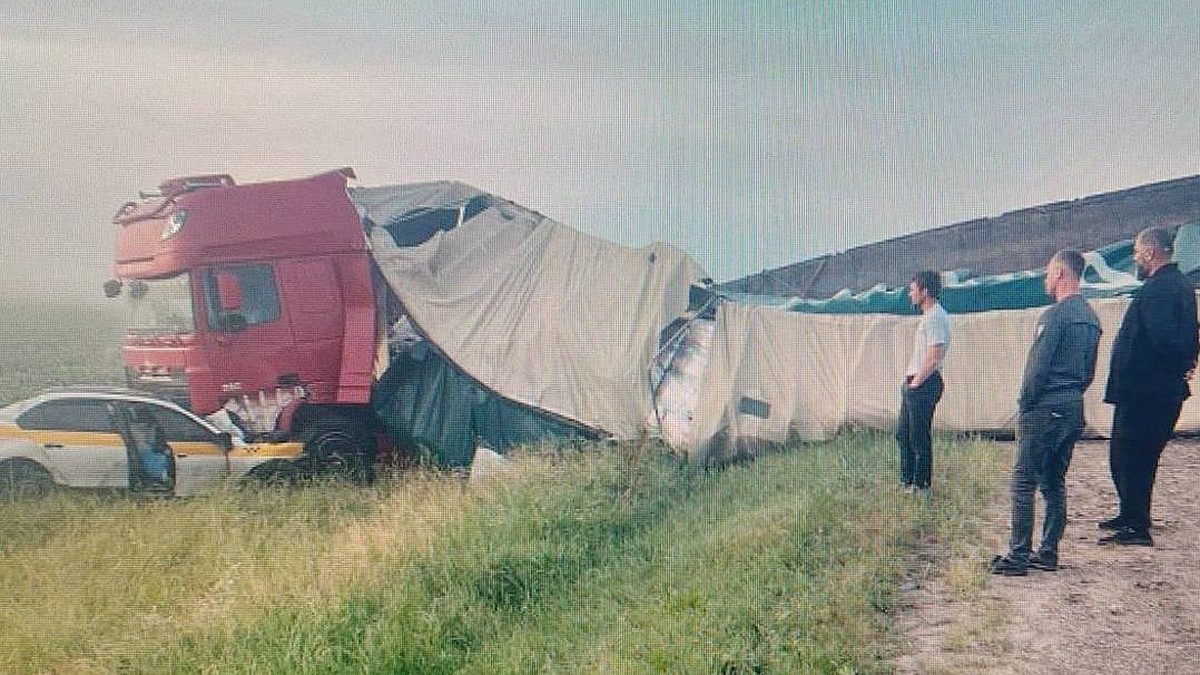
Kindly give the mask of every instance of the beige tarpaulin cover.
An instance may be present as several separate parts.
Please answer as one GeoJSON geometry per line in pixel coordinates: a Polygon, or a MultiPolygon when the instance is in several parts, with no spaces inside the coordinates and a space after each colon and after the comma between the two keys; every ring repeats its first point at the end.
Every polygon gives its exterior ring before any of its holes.
{"type": "MultiPolygon", "coordinates": [[[[689,452],[700,461],[722,461],[740,453],[752,453],[762,443],[826,439],[848,424],[892,431],[899,406],[900,387],[918,318],[875,314],[841,315],[796,313],[726,302],[719,307],[709,359],[693,417],[689,452]],[[761,416],[762,406],[745,406],[743,398],[767,404],[767,415],[761,416]]],[[[946,391],[935,412],[934,427],[946,431],[1015,431],[1018,396],[1025,360],[1042,308],[951,315],[952,339],[944,367],[946,391]]],[[[1090,434],[1106,435],[1111,427],[1112,407],[1102,402],[1111,347],[1129,301],[1126,297],[1091,300],[1103,326],[1095,381],[1085,396],[1085,412],[1090,434]]],[[[1178,430],[1200,430],[1200,395],[1186,401],[1178,430]]]]}
{"type": "MultiPolygon", "coordinates": [[[[683,252],[662,243],[635,250],[590,237],[527,209],[459,183],[429,184],[350,189],[350,197],[368,224],[374,260],[417,327],[461,370],[499,395],[622,438],[635,437],[649,426],[697,460],[718,462],[767,444],[826,439],[848,424],[892,431],[898,410],[901,383],[918,317],[877,314],[810,314],[728,302],[718,305],[715,321],[695,325],[697,339],[689,342],[690,357],[680,361],[697,372],[676,379],[682,398],[655,410],[647,380],[663,327],[686,312],[689,286],[705,275],[695,262],[683,252]]],[[[1013,431],[1025,358],[1042,308],[951,315],[952,341],[945,364],[946,391],[934,417],[935,428],[945,431],[1013,431]]],[[[1111,427],[1112,408],[1101,401],[1111,346],[1128,303],[1126,297],[1091,300],[1103,324],[1096,379],[1084,400],[1090,434],[1105,435],[1111,427]]],[[[1200,430],[1199,395],[1185,403],[1179,429],[1200,430]]]]}
{"type": "Polygon", "coordinates": [[[351,198],[371,227],[370,240],[375,261],[416,325],[457,367],[499,395],[627,439],[643,431],[645,419],[653,416],[647,374],[662,328],[686,310],[689,285],[706,276],[692,258],[675,248],[660,243],[636,250],[590,237],[530,210],[457,182],[350,189],[351,198]],[[423,243],[399,246],[387,226],[403,234],[404,222],[416,222],[420,214],[457,211],[461,219],[435,230],[423,243]]]}

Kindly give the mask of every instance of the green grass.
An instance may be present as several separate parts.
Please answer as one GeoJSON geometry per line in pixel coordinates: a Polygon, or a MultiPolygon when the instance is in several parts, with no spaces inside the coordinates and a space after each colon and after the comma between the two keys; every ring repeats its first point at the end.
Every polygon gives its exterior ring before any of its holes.
{"type": "MultiPolygon", "coordinates": [[[[1007,455],[984,441],[940,440],[935,449],[935,488],[929,496],[911,496],[896,489],[896,450],[889,436],[864,432],[765,456],[754,462],[708,472],[689,467],[652,442],[592,447],[583,452],[547,448],[522,454],[518,479],[483,490],[470,488],[455,474],[420,469],[389,478],[369,489],[334,484],[224,491],[190,500],[151,500],[60,492],[42,501],[0,503],[0,673],[611,673],[886,673],[899,639],[889,624],[902,578],[939,569],[953,590],[969,596],[984,584],[981,519],[1009,470],[1007,455]]],[[[104,308],[33,308],[0,306],[9,319],[0,328],[0,403],[14,400],[55,384],[121,382],[119,314],[104,308]]]]}
{"type": "Polygon", "coordinates": [[[900,581],[932,541],[978,570],[983,554],[975,544],[982,508],[1008,468],[1001,452],[981,441],[938,444],[936,489],[926,498],[896,490],[893,441],[882,435],[854,434],[718,471],[698,472],[648,442],[577,452],[545,450],[521,457],[521,479],[485,490],[470,489],[454,475],[419,470],[363,490],[336,485],[226,492],[195,500],[154,502],[66,494],[41,503],[0,505],[0,588],[10,589],[0,611],[0,672],[177,672],[330,673],[885,672],[896,641],[888,622],[900,581]]]}

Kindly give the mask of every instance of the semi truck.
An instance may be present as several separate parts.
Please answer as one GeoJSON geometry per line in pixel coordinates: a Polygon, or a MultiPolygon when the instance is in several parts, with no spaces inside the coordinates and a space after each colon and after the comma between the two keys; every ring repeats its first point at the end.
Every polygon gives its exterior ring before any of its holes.
{"type": "Polygon", "coordinates": [[[250,434],[268,438],[302,440],[311,469],[369,478],[380,448],[390,446],[369,406],[375,370],[382,288],[376,278],[361,221],[345,190],[354,170],[347,168],[303,179],[238,185],[230,175],[219,174],[174,178],[120,206],[112,221],[117,227],[114,278],[105,283],[106,296],[123,298],[128,308],[128,326],[122,349],[127,385],[172,400],[198,414],[226,419],[250,434]]]}
{"type": "Polygon", "coordinates": [[[225,173],[174,178],[122,205],[116,212],[116,260],[104,292],[128,306],[129,320],[122,351],[127,385],[171,400],[192,411],[260,440],[303,441],[308,468],[369,479],[380,456],[421,456],[444,465],[466,466],[480,444],[498,450],[554,439],[634,438],[659,425],[652,376],[663,350],[663,334],[688,308],[690,286],[706,276],[688,254],[665,243],[629,248],[586,235],[530,209],[464,184],[448,181],[371,187],[359,186],[353,170],[346,168],[306,178],[241,185],[225,173]]]}

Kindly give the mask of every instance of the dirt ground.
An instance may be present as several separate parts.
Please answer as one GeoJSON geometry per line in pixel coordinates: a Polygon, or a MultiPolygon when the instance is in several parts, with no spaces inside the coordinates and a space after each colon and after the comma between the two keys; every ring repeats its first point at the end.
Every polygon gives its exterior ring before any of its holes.
{"type": "MultiPolygon", "coordinates": [[[[1095,675],[1105,673],[1200,673],[1200,439],[1175,439],[1164,451],[1154,492],[1152,547],[1097,546],[1097,522],[1115,515],[1116,497],[1108,474],[1107,441],[1079,442],[1067,478],[1068,526],[1060,548],[1060,569],[1053,573],[1031,570],[1028,577],[985,576],[985,587],[978,593],[954,593],[944,576],[910,583],[899,620],[908,647],[895,664],[898,673],[1051,673],[1095,675]]],[[[987,554],[981,552],[980,571],[992,553],[1005,552],[1010,510],[1004,489],[986,531],[987,554]]],[[[1038,499],[1034,542],[1039,536],[1044,504],[1038,499]]]]}

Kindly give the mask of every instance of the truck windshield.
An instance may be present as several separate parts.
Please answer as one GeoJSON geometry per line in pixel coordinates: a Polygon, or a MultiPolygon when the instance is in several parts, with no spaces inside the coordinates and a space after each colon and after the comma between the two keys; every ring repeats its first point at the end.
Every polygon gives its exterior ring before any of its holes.
{"type": "Polygon", "coordinates": [[[144,335],[194,333],[194,324],[191,285],[187,274],[181,274],[170,278],[149,280],[134,280],[127,283],[124,294],[129,333],[144,335]]]}

